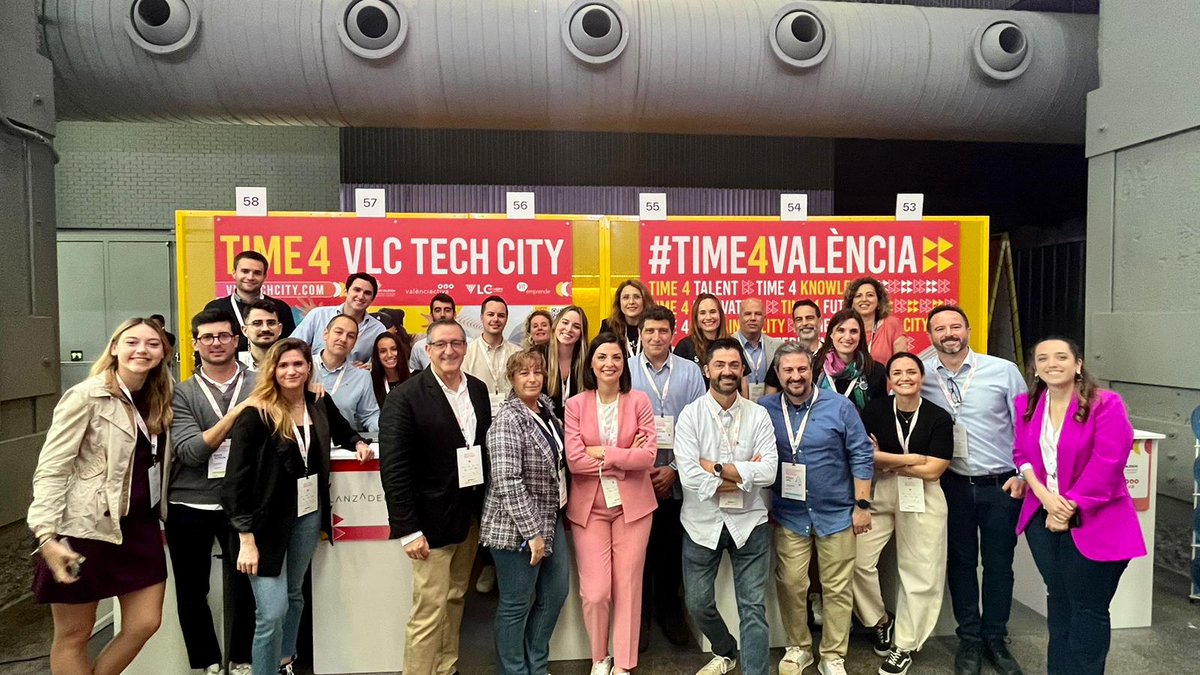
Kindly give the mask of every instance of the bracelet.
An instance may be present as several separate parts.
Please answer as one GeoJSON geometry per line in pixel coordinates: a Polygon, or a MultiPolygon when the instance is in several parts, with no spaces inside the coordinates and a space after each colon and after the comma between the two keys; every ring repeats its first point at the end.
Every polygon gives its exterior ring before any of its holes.
{"type": "Polygon", "coordinates": [[[34,550],[29,556],[34,557],[39,554],[46,543],[57,538],[55,534],[46,534],[39,540],[38,544],[34,550]]]}

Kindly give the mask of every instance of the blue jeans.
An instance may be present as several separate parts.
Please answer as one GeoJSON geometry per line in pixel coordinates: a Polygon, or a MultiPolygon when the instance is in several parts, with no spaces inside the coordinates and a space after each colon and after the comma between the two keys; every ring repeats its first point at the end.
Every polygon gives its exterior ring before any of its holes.
{"type": "Polygon", "coordinates": [[[491,550],[496,569],[499,600],[495,617],[495,635],[498,670],[502,675],[544,675],[548,672],[549,644],[561,610],[569,591],[570,554],[561,515],[556,522],[552,555],[543,559],[537,566],[530,565],[529,551],[491,550]]]}
{"type": "Polygon", "coordinates": [[[282,657],[296,655],[296,645],[304,602],[302,590],[305,573],[312,559],[320,535],[320,510],[300,518],[295,522],[281,574],[274,577],[250,576],[250,584],[256,602],[255,617],[256,623],[252,646],[253,675],[275,675],[282,657]]]}
{"type": "Polygon", "coordinates": [[[740,623],[741,651],[741,672],[745,675],[767,675],[769,671],[769,638],[765,612],[765,596],[770,567],[770,526],[765,523],[755,528],[741,548],[737,548],[727,529],[723,529],[716,550],[710,550],[694,542],[685,531],[683,538],[683,580],[688,611],[702,632],[712,644],[713,654],[735,659],[738,654],[738,643],[729,631],[717,608],[715,600],[715,581],[723,552],[728,551],[732,567],[740,623]]]}

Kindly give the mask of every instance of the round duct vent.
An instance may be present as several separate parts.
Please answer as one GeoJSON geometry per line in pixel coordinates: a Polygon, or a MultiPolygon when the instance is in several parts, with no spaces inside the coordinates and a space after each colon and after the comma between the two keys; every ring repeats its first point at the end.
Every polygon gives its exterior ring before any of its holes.
{"type": "Polygon", "coordinates": [[[616,59],[627,45],[629,33],[629,25],[624,15],[616,5],[609,2],[582,1],[573,3],[564,14],[562,33],[564,42],[569,51],[579,59],[591,64],[602,64],[616,59]]]}
{"type": "Polygon", "coordinates": [[[147,51],[157,54],[166,54],[182,49],[191,43],[198,29],[199,15],[188,0],[135,0],[131,3],[129,13],[126,19],[126,30],[133,41],[147,51]]]}
{"type": "Polygon", "coordinates": [[[362,58],[377,59],[391,55],[402,46],[407,32],[407,20],[402,8],[388,0],[349,0],[339,17],[337,26],[339,37],[346,48],[362,58]]]}
{"type": "Polygon", "coordinates": [[[776,56],[787,65],[800,68],[809,68],[821,63],[829,52],[831,41],[826,28],[826,22],[816,8],[803,3],[793,3],[778,11],[769,27],[769,41],[776,56]]]}
{"type": "Polygon", "coordinates": [[[973,44],[973,53],[976,64],[984,74],[994,79],[1003,81],[1015,79],[1027,69],[1031,60],[1031,48],[1025,32],[1020,26],[1008,21],[1001,21],[985,26],[973,44]]]}

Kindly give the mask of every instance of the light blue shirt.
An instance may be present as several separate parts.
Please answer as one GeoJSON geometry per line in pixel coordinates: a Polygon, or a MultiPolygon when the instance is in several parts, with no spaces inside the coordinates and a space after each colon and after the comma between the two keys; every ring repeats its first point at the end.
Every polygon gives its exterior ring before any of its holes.
{"type": "MultiPolygon", "coordinates": [[[[698,365],[671,353],[661,369],[655,370],[643,352],[633,359],[630,368],[633,388],[646,394],[651,401],[655,417],[669,416],[677,419],[684,407],[704,395],[707,391],[698,365]]],[[[655,466],[674,465],[674,449],[658,448],[655,466]]],[[[682,499],[682,490],[677,480],[673,488],[673,498],[682,499]]]]}
{"type": "Polygon", "coordinates": [[[372,381],[369,373],[346,363],[334,370],[328,370],[318,352],[314,357],[318,376],[328,395],[332,397],[341,414],[358,432],[378,433],[380,411],[374,394],[372,381]]]}
{"type": "Polygon", "coordinates": [[[1015,411],[1014,400],[1028,389],[1016,365],[1004,359],[970,351],[958,373],[951,373],[935,355],[924,362],[926,371],[922,389],[922,396],[947,410],[955,420],[956,425],[967,430],[967,458],[952,458],[949,470],[963,476],[984,476],[1016,471],[1013,456],[1015,411]]]}
{"type": "Polygon", "coordinates": [[[423,370],[430,365],[430,361],[425,349],[428,342],[428,337],[422,337],[413,344],[408,364],[410,371],[415,374],[423,370]]]}
{"type": "MultiPolygon", "coordinates": [[[[324,348],[324,332],[329,321],[343,313],[344,304],[314,308],[307,313],[290,337],[301,339],[309,344],[314,355],[324,348]]],[[[358,326],[357,344],[348,356],[351,361],[370,363],[375,340],[379,335],[387,331],[382,322],[367,314],[358,326]]]]}

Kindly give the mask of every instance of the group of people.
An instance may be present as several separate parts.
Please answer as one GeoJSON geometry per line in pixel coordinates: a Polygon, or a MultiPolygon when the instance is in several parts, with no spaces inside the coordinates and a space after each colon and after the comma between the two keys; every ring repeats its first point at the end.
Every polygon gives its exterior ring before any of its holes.
{"type": "Polygon", "coordinates": [[[632,672],[655,620],[671,643],[688,643],[686,615],[712,645],[699,674],[770,672],[766,601],[771,565],[787,644],[778,672],[843,674],[853,616],[869,628],[882,675],[904,674],[935,627],[948,581],[959,640],[954,672],[975,675],[985,660],[1006,675],[1022,672],[1006,645],[1016,539],[1024,531],[1047,588],[1050,673],[1102,673],[1108,648],[1108,606],[1127,561],[1146,553],[1122,472],[1133,432],[1119,396],[1097,388],[1072,341],[1051,337],[1034,346],[1028,386],[1012,363],[971,350],[969,320],[961,308],[945,304],[928,313],[930,358],[915,356],[880,283],[870,278],[853,281],[821,340],[821,306],[803,298],[792,305],[795,340],[765,336],[762,300],[741,299],[737,331],[730,333],[721,299],[703,294],[692,304],[688,334],[676,338],[676,319],[638,280],[623,281],[597,337],[589,341],[588,316],[578,305],[528,315],[521,345],[507,339],[508,304],[492,295],[480,307],[483,335],[469,342],[450,295],[434,296],[426,335],[414,343],[394,313],[368,314],[379,285],[368,273],[350,275],[343,304],[313,309],[295,326],[287,304],[261,294],[268,261],[250,251],[234,260],[234,293],[211,303],[190,322],[199,365],[192,377],[175,385],[169,369],[172,350],[160,322],[133,318],[119,326],[88,378],[60,400],[37,467],[28,522],[37,542],[34,594],[51,607],[56,628],[50,663],[54,673],[119,673],[159,627],[167,573],[158,524],[162,518],[191,668],[210,673],[292,673],[303,604],[302,580],[323,532],[331,541],[330,448],[344,446],[368,461],[375,435],[391,533],[412,561],[413,600],[405,637],[405,674],[456,673],[464,600],[478,553],[486,552],[500,591],[494,626],[499,673],[547,674],[550,642],[576,564],[594,675],[632,672]],[[236,572],[226,590],[233,631],[223,656],[206,600],[214,539],[236,572]],[[116,596],[122,607],[122,629],[92,663],[86,647],[99,599],[116,596]],[[717,571],[729,556],[740,626],[735,638],[717,608],[717,571]],[[895,539],[898,594],[892,614],[879,587],[879,555],[895,539]],[[809,613],[823,626],[815,656],[809,613]]]}

